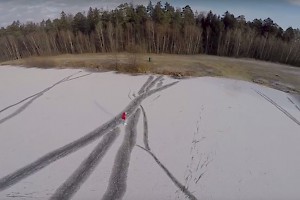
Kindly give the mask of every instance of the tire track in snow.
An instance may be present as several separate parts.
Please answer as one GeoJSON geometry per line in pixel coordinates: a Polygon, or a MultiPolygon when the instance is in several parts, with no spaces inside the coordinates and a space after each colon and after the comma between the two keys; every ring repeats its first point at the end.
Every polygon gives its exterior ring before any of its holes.
{"type": "Polygon", "coordinates": [[[141,104],[142,112],[143,112],[144,130],[144,142],[145,148],[139,145],[135,145],[137,146],[149,153],[154,159],[159,166],[164,170],[167,175],[172,181],[187,197],[192,200],[197,200],[197,198],[189,191],[187,187],[186,187],[177,180],[172,174],[159,160],[151,150],[149,145],[148,134],[148,122],[145,110],[144,109],[141,104]]]}
{"type": "Polygon", "coordinates": [[[287,97],[288,100],[295,106],[298,111],[300,111],[300,108],[299,107],[291,98],[287,97]]]}
{"type": "Polygon", "coordinates": [[[157,84],[157,88],[162,86],[163,84],[163,80],[165,79],[161,79],[157,84]]]}
{"type": "Polygon", "coordinates": [[[112,171],[109,182],[108,187],[102,199],[103,200],[117,200],[122,199],[126,191],[127,185],[126,180],[127,182],[127,176],[128,172],[131,153],[136,143],[137,131],[137,125],[140,114],[140,109],[138,109],[133,116],[129,119],[128,124],[126,127],[126,133],[122,144],[117,153],[112,171]]]}
{"type": "Polygon", "coordinates": [[[111,117],[112,117],[115,115],[113,114],[101,105],[98,101],[94,100],[94,103],[96,106],[98,108],[103,112],[111,117]]]}
{"type": "Polygon", "coordinates": [[[44,94],[38,94],[23,105],[14,112],[11,114],[0,120],[0,124],[1,124],[14,117],[19,114],[23,111],[32,103],[38,98],[44,94]]]}
{"type": "Polygon", "coordinates": [[[150,150],[148,135],[148,122],[147,118],[146,113],[142,105],[141,104],[141,108],[143,113],[143,118],[144,132],[143,139],[145,148],[148,150],[150,150]]]}
{"type": "Polygon", "coordinates": [[[146,93],[148,91],[153,87],[154,87],[155,84],[161,80],[162,80],[163,76],[164,75],[162,75],[158,77],[149,84],[145,89],[146,93]]]}
{"type": "MultiPolygon", "coordinates": [[[[27,102],[15,111],[9,115],[0,120],[0,124],[1,124],[10,119],[16,116],[22,112],[32,103],[37,99],[43,95],[45,93],[50,90],[57,85],[61,84],[61,83],[73,80],[86,76],[90,75],[91,74],[86,74],[81,76],[75,77],[71,79],[70,78],[75,75],[71,75],[57,82],[51,86],[47,88],[40,92],[30,96],[20,101],[5,108],[0,111],[0,113],[3,112],[8,109],[18,105],[26,101],[26,100],[30,100],[27,102]]],[[[76,74],[78,74],[77,72],[76,74]]]]}
{"type": "Polygon", "coordinates": [[[143,94],[132,100],[129,104],[124,110],[109,121],[82,137],[68,144],[50,152],[31,163],[2,178],[0,180],[0,191],[2,191],[17,183],[27,177],[37,172],[47,166],[53,162],[66,156],[89,144],[102,136],[119,125],[123,122],[121,116],[123,112],[127,112],[129,118],[133,114],[135,110],[139,107],[142,101],[148,97],[158,92],[166,89],[178,83],[178,81],[168,84],[156,89],[151,90],[143,94]]]}
{"type": "Polygon", "coordinates": [[[68,80],[62,81],[65,82],[70,81],[81,78],[87,76],[91,75],[93,73],[90,73],[86,74],[72,78],[69,78],[68,80]]]}
{"type": "Polygon", "coordinates": [[[120,128],[116,128],[113,130],[105,135],[101,141],[90,154],[81,164],[71,176],[57,189],[55,193],[50,199],[51,200],[66,200],[71,199],[73,195],[77,192],[82,184],[87,180],[90,175],[94,170],[113,143],[117,137],[118,137],[120,132],[120,128]]]}
{"type": "Polygon", "coordinates": [[[141,88],[138,93],[140,95],[145,92],[145,89],[150,83],[154,78],[154,76],[149,76],[147,80],[141,88]]]}
{"type": "Polygon", "coordinates": [[[151,102],[152,103],[158,99],[159,99],[161,95],[158,95],[158,96],[154,98],[151,102]]]}
{"type": "Polygon", "coordinates": [[[297,124],[300,125],[300,123],[296,118],[283,108],[275,102],[270,98],[261,92],[257,90],[254,90],[254,91],[265,99],[272,104],[279,110],[292,120],[297,124]]]}
{"type": "Polygon", "coordinates": [[[0,110],[0,113],[6,110],[19,104],[23,102],[40,94],[46,92],[54,87],[59,84],[67,80],[73,76],[81,72],[78,72],[76,73],[66,77],[55,83],[51,86],[41,91],[30,96],[23,99],[16,103],[6,107],[0,110]]]}

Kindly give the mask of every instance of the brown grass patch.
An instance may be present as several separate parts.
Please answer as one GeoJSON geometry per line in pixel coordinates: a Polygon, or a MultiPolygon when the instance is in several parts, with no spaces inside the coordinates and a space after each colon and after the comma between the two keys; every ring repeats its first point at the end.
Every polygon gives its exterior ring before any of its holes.
{"type": "Polygon", "coordinates": [[[24,59],[24,61],[23,65],[27,67],[45,68],[52,68],[56,67],[55,61],[52,59],[48,57],[32,57],[24,59]]]}
{"type": "Polygon", "coordinates": [[[0,63],[8,65],[22,65],[43,68],[50,68],[54,67],[61,68],[82,68],[97,71],[117,71],[123,73],[137,74],[146,73],[152,73],[163,74],[178,78],[180,77],[201,76],[218,76],[260,83],[287,92],[300,93],[300,68],[249,59],[239,59],[205,55],[187,55],[153,54],[141,54],[139,50],[133,46],[129,53],[86,54],[72,54],[44,57],[36,57],[11,61],[0,63]],[[259,79],[267,80],[261,82],[259,79]],[[148,61],[150,57],[151,62],[148,61]]]}

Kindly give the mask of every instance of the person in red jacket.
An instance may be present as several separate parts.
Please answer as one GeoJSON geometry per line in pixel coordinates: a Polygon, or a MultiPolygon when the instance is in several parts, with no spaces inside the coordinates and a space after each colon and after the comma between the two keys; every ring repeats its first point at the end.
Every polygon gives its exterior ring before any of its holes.
{"type": "Polygon", "coordinates": [[[127,115],[127,112],[123,112],[122,115],[123,125],[124,125],[128,124],[126,122],[127,115]]]}

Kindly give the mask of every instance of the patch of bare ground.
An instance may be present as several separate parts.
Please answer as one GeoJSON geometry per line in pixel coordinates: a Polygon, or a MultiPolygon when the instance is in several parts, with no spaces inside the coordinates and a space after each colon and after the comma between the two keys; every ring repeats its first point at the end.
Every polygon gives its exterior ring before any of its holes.
{"type": "Polygon", "coordinates": [[[82,68],[94,71],[114,71],[122,73],[137,74],[154,73],[168,75],[177,78],[208,76],[219,76],[253,82],[264,85],[289,93],[296,94],[300,94],[300,68],[296,67],[251,59],[240,59],[224,57],[204,55],[185,55],[163,54],[151,54],[129,53],[107,53],[105,54],[69,54],[54,56],[40,57],[36,57],[4,62],[0,65],[22,65],[27,67],[50,68],[82,68]]]}

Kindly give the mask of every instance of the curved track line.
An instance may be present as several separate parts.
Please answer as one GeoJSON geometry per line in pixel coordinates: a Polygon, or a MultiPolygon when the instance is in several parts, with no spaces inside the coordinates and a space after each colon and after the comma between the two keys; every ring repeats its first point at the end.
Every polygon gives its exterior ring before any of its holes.
{"type": "Polygon", "coordinates": [[[70,79],[68,79],[74,75],[69,76],[54,84],[50,87],[47,88],[40,92],[30,96],[16,103],[5,108],[0,111],[0,113],[8,109],[18,105],[27,100],[30,99],[30,100],[23,105],[11,114],[0,120],[0,124],[1,124],[10,119],[16,116],[22,112],[32,103],[38,98],[42,96],[45,93],[57,85],[62,83],[65,82],[80,78],[91,74],[86,74],[84,75],[70,79]]]}
{"type": "Polygon", "coordinates": [[[32,95],[21,100],[16,103],[6,107],[0,110],[0,113],[4,111],[21,103],[25,101],[38,95],[42,93],[46,93],[44,92],[48,91],[57,85],[63,82],[64,82],[73,76],[81,72],[78,72],[76,73],[66,77],[55,83],[51,86],[43,90],[32,95]]]}
{"type": "Polygon", "coordinates": [[[167,175],[178,188],[190,199],[193,200],[197,200],[197,198],[183,185],[177,180],[159,160],[155,155],[155,154],[143,147],[139,145],[135,145],[137,146],[145,151],[150,155],[151,155],[158,165],[164,170],[167,175]]]}
{"type": "Polygon", "coordinates": [[[186,187],[177,180],[172,174],[159,160],[151,150],[148,141],[148,122],[145,110],[144,109],[141,104],[142,112],[143,112],[144,128],[144,142],[145,148],[140,146],[141,145],[135,145],[137,146],[149,153],[154,159],[159,166],[163,169],[168,176],[173,182],[188,198],[192,200],[196,200],[197,198],[189,191],[187,187],[186,187]]]}
{"type": "Polygon", "coordinates": [[[34,97],[35,98],[29,99],[31,100],[27,102],[19,108],[14,112],[11,114],[2,119],[0,119],[0,124],[1,124],[10,119],[14,117],[22,112],[34,101],[38,98],[44,94],[39,94],[34,97]]]}

